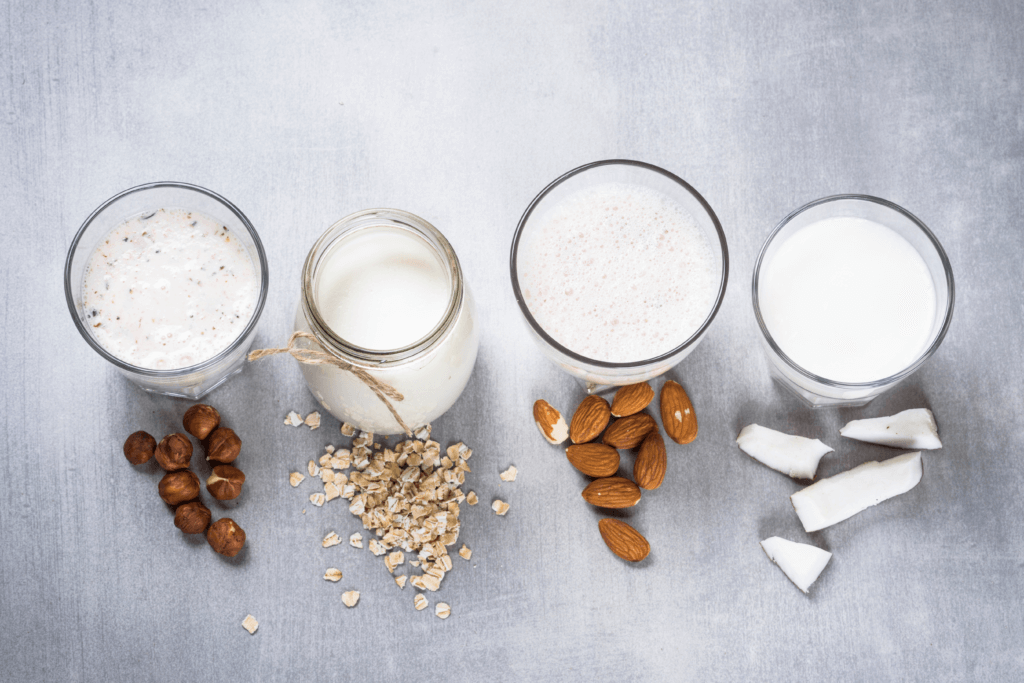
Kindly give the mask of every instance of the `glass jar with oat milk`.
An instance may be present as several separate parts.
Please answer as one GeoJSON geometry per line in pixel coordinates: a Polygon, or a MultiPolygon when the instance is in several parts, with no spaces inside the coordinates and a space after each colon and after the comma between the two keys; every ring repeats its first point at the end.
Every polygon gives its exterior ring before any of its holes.
{"type": "MultiPolygon", "coordinates": [[[[430,223],[408,212],[392,209],[369,209],[352,214],[331,226],[315,243],[306,260],[302,277],[302,294],[295,318],[295,330],[313,335],[297,341],[297,347],[322,351],[332,358],[369,373],[376,380],[395,389],[403,398],[391,403],[409,428],[430,423],[449,409],[465,389],[477,356],[479,336],[474,316],[474,305],[457,257],[447,239],[430,223]]],[[[383,400],[356,373],[331,364],[300,364],[310,390],[324,408],[338,419],[375,434],[398,434],[404,431],[383,400]]]]}

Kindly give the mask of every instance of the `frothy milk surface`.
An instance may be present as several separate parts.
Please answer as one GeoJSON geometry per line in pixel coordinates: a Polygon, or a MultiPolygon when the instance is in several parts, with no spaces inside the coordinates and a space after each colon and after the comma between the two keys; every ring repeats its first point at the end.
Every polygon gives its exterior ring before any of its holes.
{"type": "Polygon", "coordinates": [[[909,366],[924,350],[931,337],[936,311],[936,297],[933,280],[923,258],[905,238],[886,226],[862,218],[838,217],[815,222],[791,234],[780,246],[770,261],[763,264],[758,296],[765,325],[780,348],[799,366],[824,378],[842,382],[867,382],[887,378],[909,366]]]}
{"type": "Polygon", "coordinates": [[[239,337],[252,317],[259,293],[259,283],[253,263],[244,245],[223,225],[205,214],[181,209],[162,209],[129,219],[110,232],[94,250],[86,267],[83,288],[84,319],[96,340],[112,355],[137,367],[149,369],[181,369],[212,358],[239,337]]]}
{"type": "Polygon", "coordinates": [[[323,257],[317,272],[317,306],[324,321],[338,336],[356,346],[373,350],[393,350],[407,346],[426,336],[445,317],[451,295],[451,285],[448,269],[428,243],[410,231],[386,226],[376,226],[359,230],[338,240],[323,257]]]}
{"type": "Polygon", "coordinates": [[[717,268],[709,241],[690,213],[665,194],[640,185],[608,183],[577,191],[560,201],[522,235],[517,258],[518,277],[525,302],[538,324],[553,338],[567,348],[588,358],[609,362],[628,362],[644,360],[669,352],[687,340],[699,328],[711,310],[718,289],[717,268]]]}

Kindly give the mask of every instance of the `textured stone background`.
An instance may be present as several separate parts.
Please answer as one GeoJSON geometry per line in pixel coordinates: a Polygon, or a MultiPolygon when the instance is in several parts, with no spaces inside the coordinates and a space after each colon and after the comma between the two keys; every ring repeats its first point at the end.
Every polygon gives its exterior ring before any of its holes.
{"type": "Polygon", "coordinates": [[[1024,677],[1023,373],[1022,369],[1024,246],[1020,225],[1024,171],[1024,6],[1016,2],[868,2],[437,2],[1,3],[0,10],[0,194],[4,364],[0,365],[3,448],[0,475],[0,678],[13,681],[392,680],[413,675],[456,680],[959,680],[1008,681],[1024,677]],[[476,372],[464,396],[434,428],[443,442],[464,439],[477,450],[469,483],[486,503],[467,510],[462,538],[475,552],[471,564],[459,560],[437,596],[453,606],[447,622],[413,609],[411,587],[399,592],[377,558],[346,546],[320,548],[327,531],[348,535],[359,525],[339,504],[315,510],[286,477],[338,436],[333,419],[316,433],[282,426],[287,410],[315,407],[295,365],[283,357],[250,368],[209,397],[245,441],[246,492],[230,512],[252,539],[245,553],[228,562],[178,532],[156,493],[157,471],[127,466],[119,450],[125,435],[141,427],[159,436],[174,429],[187,403],[141,393],[88,348],[71,323],[61,290],[63,259],[77,226],[105,198],[134,184],[167,178],[205,185],[234,201],[259,229],[270,259],[272,285],[257,344],[278,345],[290,331],[302,260],[315,238],[334,220],[363,207],[396,206],[426,217],[450,237],[478,298],[483,336],[476,372]],[[642,158],[692,182],[715,209],[728,235],[733,273],[724,305],[707,339],[671,376],[686,384],[702,423],[693,446],[671,448],[668,481],[629,515],[655,549],[642,566],[627,566],[606,552],[597,532],[598,513],[580,500],[581,477],[535,434],[529,407],[540,395],[570,411],[583,392],[540,357],[519,319],[507,275],[507,250],[520,213],[546,182],[581,163],[608,157],[642,158]],[[928,223],[947,249],[957,280],[957,309],[946,343],[920,373],[866,409],[811,413],[770,383],[750,308],[749,279],[758,248],[774,223],[805,201],[837,192],[873,193],[901,204],[928,223]],[[751,421],[824,439],[838,450],[822,464],[825,476],[894,452],[839,439],[844,421],[924,405],[936,412],[945,448],[927,454],[924,480],[913,492],[809,538],[836,556],[806,598],[765,557],[756,543],[771,534],[807,541],[786,499],[799,485],[745,457],[732,440],[751,421]],[[513,505],[507,518],[496,518],[486,504],[498,494],[513,505]],[[355,588],[364,595],[356,610],[342,607],[340,593],[355,588]],[[328,565],[344,570],[340,585],[320,579],[328,565]],[[248,612],[262,624],[254,637],[239,626],[248,612]],[[497,474],[514,462],[519,481],[503,485],[497,474]]]}

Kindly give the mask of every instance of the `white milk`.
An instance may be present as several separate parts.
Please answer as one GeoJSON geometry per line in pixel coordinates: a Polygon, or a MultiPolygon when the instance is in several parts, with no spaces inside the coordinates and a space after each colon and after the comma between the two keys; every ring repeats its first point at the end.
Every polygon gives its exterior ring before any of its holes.
{"type": "Polygon", "coordinates": [[[316,290],[317,304],[324,322],[340,337],[355,346],[375,350],[392,350],[407,346],[423,338],[440,323],[447,310],[451,293],[448,269],[433,250],[423,239],[404,229],[382,226],[358,231],[340,240],[325,254],[319,267],[316,290]]]}
{"type": "Polygon", "coordinates": [[[759,288],[760,308],[765,324],[781,350],[803,368],[826,379],[847,383],[870,382],[888,377],[908,367],[924,350],[930,340],[936,311],[936,296],[931,275],[921,256],[909,242],[890,228],[862,218],[841,217],[824,219],[800,229],[786,239],[763,268],[759,288]]]}
{"type": "MultiPolygon", "coordinates": [[[[476,358],[479,339],[471,293],[463,280],[461,304],[448,315],[454,284],[448,259],[416,232],[384,223],[356,230],[342,235],[323,252],[304,297],[312,293],[319,316],[333,333],[350,344],[379,354],[384,360],[370,361],[350,356],[338,356],[399,391],[405,398],[393,404],[410,428],[432,422],[455,403],[468,383],[476,358]],[[439,324],[444,324],[439,337],[423,350],[398,354],[387,353],[416,344],[432,333],[439,324]]],[[[325,409],[340,420],[378,434],[396,434],[402,431],[383,403],[353,374],[329,365],[300,365],[310,390],[325,409]]],[[[295,329],[312,332],[301,302],[295,317],[295,329]]],[[[423,220],[403,214],[412,222],[423,220]]]]}
{"type": "Polygon", "coordinates": [[[259,294],[259,283],[253,263],[243,243],[223,225],[201,213],[180,209],[162,209],[129,219],[110,232],[93,252],[85,269],[82,301],[86,324],[99,344],[114,356],[138,368],[171,370],[192,366],[211,358],[235,342],[251,319],[259,294]]]}
{"type": "Polygon", "coordinates": [[[590,359],[609,362],[641,361],[664,354],[681,345],[698,329],[711,311],[717,292],[716,266],[710,242],[691,215],[675,201],[658,191],[639,185],[608,183],[574,192],[549,210],[533,228],[523,234],[518,255],[518,277],[525,302],[540,327],[563,346],[590,359]]]}

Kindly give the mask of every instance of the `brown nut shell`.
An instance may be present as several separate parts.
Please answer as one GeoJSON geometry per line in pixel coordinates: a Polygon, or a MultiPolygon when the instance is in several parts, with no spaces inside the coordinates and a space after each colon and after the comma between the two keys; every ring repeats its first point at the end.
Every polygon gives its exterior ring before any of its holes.
{"type": "Polygon", "coordinates": [[[660,404],[660,410],[663,426],[668,436],[681,445],[692,442],[696,437],[698,432],[698,424],[693,406],[683,387],[675,381],[669,380],[664,383],[661,391],[660,404]]]}
{"type": "Polygon", "coordinates": [[[207,480],[206,485],[209,492],[219,501],[232,500],[240,495],[245,479],[244,472],[231,465],[219,465],[214,467],[211,475],[207,480]]]}
{"type": "Polygon", "coordinates": [[[190,407],[183,416],[182,422],[183,426],[187,432],[201,441],[219,426],[221,418],[217,410],[211,406],[204,404],[197,404],[190,407]]]}
{"type": "Polygon", "coordinates": [[[617,519],[606,518],[599,521],[599,529],[602,537],[609,549],[620,558],[632,562],[638,562],[646,558],[650,551],[650,546],[647,540],[630,525],[617,519]]]}
{"type": "Polygon", "coordinates": [[[630,449],[638,447],[649,433],[657,429],[657,425],[653,417],[646,413],[639,413],[620,418],[611,423],[605,432],[603,438],[604,443],[616,449],[630,449]]]}
{"type": "Polygon", "coordinates": [[[175,506],[198,498],[200,491],[200,483],[198,477],[189,470],[178,470],[166,473],[159,483],[158,488],[160,497],[169,505],[175,506]]]}
{"type": "Polygon", "coordinates": [[[600,443],[571,444],[567,449],[566,453],[568,460],[577,470],[590,477],[608,477],[614,475],[619,470],[620,458],[618,451],[611,447],[600,443]]]}
{"type": "Polygon", "coordinates": [[[155,438],[145,431],[137,431],[130,435],[125,442],[123,448],[123,452],[127,460],[133,465],[138,465],[146,463],[153,457],[157,444],[155,438]]]}
{"type": "Polygon", "coordinates": [[[641,491],[635,483],[624,477],[615,476],[598,479],[589,484],[582,493],[583,498],[589,503],[598,507],[613,509],[620,509],[636,505],[641,499],[641,491]]]}
{"type": "Polygon", "coordinates": [[[230,464],[239,456],[241,445],[241,440],[231,428],[218,428],[209,435],[204,443],[207,455],[206,460],[226,464],[230,464]]]}
{"type": "Polygon", "coordinates": [[[604,398],[596,395],[590,395],[581,402],[571,420],[569,434],[571,441],[576,444],[589,442],[597,438],[607,425],[611,417],[610,406],[604,398]]]}
{"type": "Polygon", "coordinates": [[[543,399],[539,399],[534,403],[533,414],[535,422],[543,437],[551,444],[559,444],[565,441],[568,436],[568,428],[563,417],[560,412],[543,399]]]}
{"type": "Polygon", "coordinates": [[[667,454],[664,439],[656,428],[646,436],[640,447],[634,463],[633,478],[641,488],[649,490],[657,489],[663,482],[667,467],[667,454]]]}
{"type": "Polygon", "coordinates": [[[613,417],[622,417],[638,413],[643,410],[651,403],[655,394],[653,389],[646,381],[632,385],[624,386],[617,390],[611,405],[611,413],[613,417]]]}
{"type": "Polygon", "coordinates": [[[212,524],[206,532],[208,542],[215,551],[228,557],[234,557],[239,553],[245,544],[246,536],[245,532],[231,518],[221,518],[212,524]]]}
{"type": "Polygon", "coordinates": [[[195,500],[178,506],[175,512],[174,523],[183,533],[190,534],[204,533],[209,526],[211,521],[211,512],[202,502],[195,500]]]}
{"type": "Polygon", "coordinates": [[[155,449],[155,457],[159,465],[167,471],[174,471],[188,468],[193,452],[193,446],[187,435],[176,433],[164,437],[155,449]]]}

